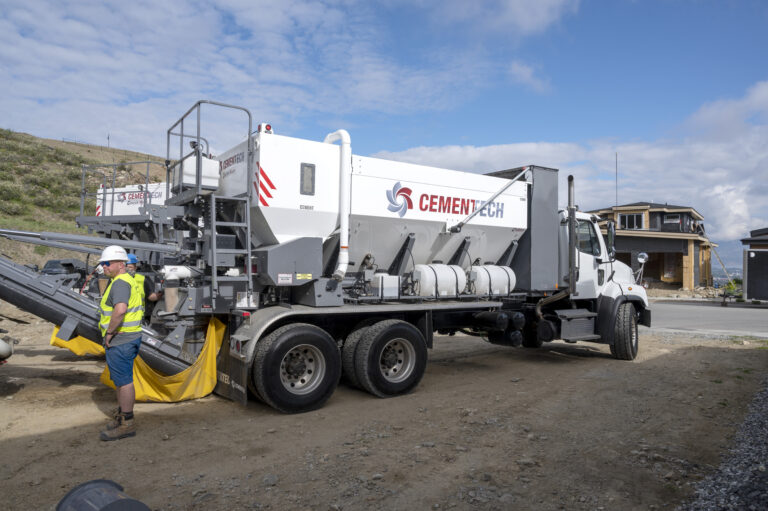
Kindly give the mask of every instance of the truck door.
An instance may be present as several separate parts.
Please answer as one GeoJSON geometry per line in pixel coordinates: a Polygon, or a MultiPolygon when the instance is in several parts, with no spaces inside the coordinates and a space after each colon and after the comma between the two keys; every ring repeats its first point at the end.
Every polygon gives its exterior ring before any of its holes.
{"type": "Polygon", "coordinates": [[[605,278],[604,272],[599,261],[602,253],[602,249],[599,237],[592,222],[583,219],[578,221],[576,229],[577,235],[577,248],[578,278],[576,287],[578,292],[578,299],[592,299],[597,298],[605,278]]]}

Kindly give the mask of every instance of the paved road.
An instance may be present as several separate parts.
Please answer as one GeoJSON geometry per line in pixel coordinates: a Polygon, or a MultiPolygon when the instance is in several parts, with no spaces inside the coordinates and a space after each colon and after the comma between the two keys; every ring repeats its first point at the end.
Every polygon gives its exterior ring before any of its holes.
{"type": "Polygon", "coordinates": [[[718,304],[698,304],[658,302],[652,302],[652,330],[659,331],[691,331],[717,334],[759,336],[768,338],[768,308],[744,308],[732,306],[722,307],[718,304]]]}

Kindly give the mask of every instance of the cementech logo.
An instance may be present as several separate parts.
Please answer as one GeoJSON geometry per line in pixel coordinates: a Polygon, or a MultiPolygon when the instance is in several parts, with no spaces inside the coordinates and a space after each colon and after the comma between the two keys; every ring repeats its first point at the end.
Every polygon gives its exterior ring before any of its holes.
{"type": "Polygon", "coordinates": [[[413,209],[413,203],[410,196],[412,192],[410,188],[402,186],[400,182],[398,182],[394,185],[392,190],[387,190],[386,195],[389,202],[388,210],[392,212],[396,212],[401,218],[404,217],[408,209],[413,209]]]}
{"type": "MultiPolygon", "coordinates": [[[[492,218],[504,218],[504,201],[487,201],[465,197],[423,193],[418,196],[418,211],[432,213],[439,213],[457,216],[466,216],[479,209],[478,216],[492,218]]],[[[402,219],[409,209],[414,209],[414,201],[411,197],[413,192],[411,188],[402,186],[401,182],[397,182],[391,190],[387,190],[386,195],[389,203],[387,209],[392,212],[397,213],[402,219]]]]}

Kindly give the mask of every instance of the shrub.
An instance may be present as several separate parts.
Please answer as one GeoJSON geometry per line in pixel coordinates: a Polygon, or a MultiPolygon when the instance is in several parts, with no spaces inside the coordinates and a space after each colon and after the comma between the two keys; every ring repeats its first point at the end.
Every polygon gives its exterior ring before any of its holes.
{"type": "Polygon", "coordinates": [[[21,200],[24,194],[21,186],[15,183],[11,182],[0,182],[0,201],[4,202],[9,201],[21,200]]]}
{"type": "Polygon", "coordinates": [[[0,212],[10,216],[17,216],[23,214],[27,211],[28,205],[17,202],[2,200],[0,203],[0,212]]]}
{"type": "Polygon", "coordinates": [[[50,198],[48,209],[56,213],[74,213],[75,211],[79,212],[80,202],[79,196],[75,197],[67,195],[55,195],[50,198]]]}
{"type": "Polygon", "coordinates": [[[82,176],[82,172],[80,167],[72,167],[65,170],[65,175],[68,180],[76,181],[81,184],[82,176]]]}

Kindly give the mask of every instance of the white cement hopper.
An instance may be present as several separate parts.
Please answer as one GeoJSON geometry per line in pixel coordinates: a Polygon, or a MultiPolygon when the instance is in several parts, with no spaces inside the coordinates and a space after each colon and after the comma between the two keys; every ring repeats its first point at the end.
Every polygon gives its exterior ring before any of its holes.
{"type": "MultiPolygon", "coordinates": [[[[373,256],[379,268],[386,269],[410,233],[415,234],[415,243],[409,256],[409,269],[414,264],[427,264],[437,261],[448,262],[467,237],[470,243],[460,264],[466,269],[475,261],[495,263],[514,240],[518,240],[527,227],[527,182],[517,181],[467,223],[459,233],[447,233],[445,228],[458,224],[508,183],[507,179],[353,155],[351,159],[351,176],[349,206],[349,260],[359,265],[368,253],[373,256]]],[[[248,183],[245,142],[220,156],[220,182],[216,195],[235,195],[244,193],[249,185],[254,187],[251,215],[254,246],[273,245],[301,237],[319,237],[325,240],[338,233],[340,212],[340,146],[271,134],[256,134],[255,138],[254,183],[248,183]]]]}

